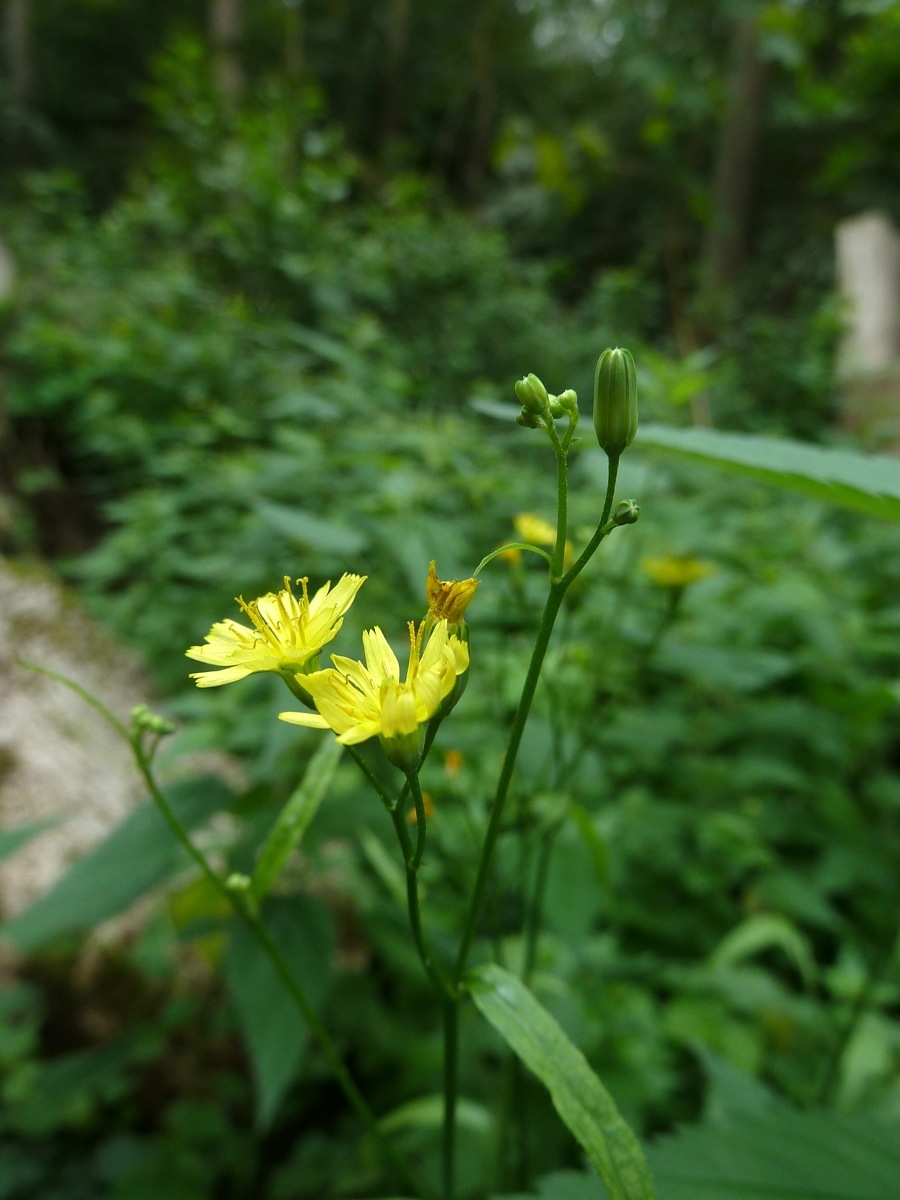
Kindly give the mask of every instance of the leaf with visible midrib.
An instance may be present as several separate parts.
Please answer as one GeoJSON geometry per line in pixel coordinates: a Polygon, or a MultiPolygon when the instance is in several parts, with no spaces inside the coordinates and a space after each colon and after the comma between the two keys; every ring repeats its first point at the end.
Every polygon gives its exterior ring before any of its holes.
{"type": "MultiPolygon", "coordinates": [[[[258,1120],[263,1127],[269,1124],[301,1066],[309,1033],[285,984],[245,923],[234,921],[225,964],[225,976],[248,1048],[256,1083],[258,1120]]],[[[311,897],[304,895],[267,900],[261,911],[261,919],[316,1012],[322,1008],[332,977],[333,928],[329,913],[321,903],[311,897]]]]}
{"type": "Polygon", "coordinates": [[[741,434],[650,425],[640,428],[636,446],[660,450],[726,469],[776,486],[808,495],[832,504],[900,522],[900,460],[886,456],[867,455],[849,450],[837,450],[788,440],[741,434]]]}
{"type": "Polygon", "coordinates": [[[609,1192],[610,1200],[654,1200],[654,1188],[647,1163],[636,1136],[617,1111],[615,1103],[585,1059],[551,1015],[516,976],[492,963],[476,968],[467,978],[467,987],[478,1009],[547,1088],[559,1116],[583,1147],[609,1192]]]}

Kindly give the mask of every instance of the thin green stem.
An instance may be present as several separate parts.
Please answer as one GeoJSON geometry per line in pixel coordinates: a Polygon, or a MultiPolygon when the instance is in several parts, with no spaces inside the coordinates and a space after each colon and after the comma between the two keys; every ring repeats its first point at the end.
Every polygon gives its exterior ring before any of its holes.
{"type": "Polygon", "coordinates": [[[506,799],[514,771],[516,759],[557,614],[565,594],[566,585],[561,581],[552,583],[547,597],[529,667],[515,716],[498,782],[488,828],[483,845],[471,902],[454,972],[454,980],[457,984],[464,973],[471,943],[483,905],[486,885],[494,851],[501,827],[506,799]]]}
{"type": "Polygon", "coordinates": [[[411,866],[414,871],[418,871],[425,850],[427,824],[424,800],[418,776],[418,770],[409,772],[407,779],[414,801],[416,817],[416,844],[411,866]]]}
{"type": "Polygon", "coordinates": [[[526,920],[524,954],[522,976],[523,982],[529,983],[535,967],[538,942],[543,913],[543,905],[549,873],[549,867],[558,826],[544,834],[540,847],[534,889],[526,920]]]}
{"type": "Polygon", "coordinates": [[[484,557],[473,572],[473,577],[477,578],[483,568],[496,558],[512,550],[517,550],[535,553],[542,557],[552,566],[552,555],[543,549],[526,542],[511,542],[499,547],[484,557]]]}
{"type": "Polygon", "coordinates": [[[387,810],[392,813],[399,808],[404,794],[402,791],[399,797],[393,797],[386,787],[369,766],[356,746],[348,746],[347,751],[376,792],[387,810]]]}
{"type": "Polygon", "coordinates": [[[455,992],[436,965],[424,935],[418,891],[418,867],[414,865],[415,854],[406,824],[405,816],[398,806],[391,811],[391,816],[403,854],[406,872],[407,901],[411,931],[421,961],[428,978],[440,995],[449,999],[455,998],[455,992]]]}
{"type": "Polygon", "coordinates": [[[444,1060],[444,1115],[442,1137],[442,1172],[443,1200],[453,1200],[454,1193],[455,1137],[455,1117],[458,1087],[458,1034],[459,1004],[456,998],[447,999],[443,1006],[444,1060]]]}
{"type": "Polygon", "coordinates": [[[568,492],[567,469],[567,456],[554,425],[551,424],[548,430],[555,454],[557,470],[557,522],[556,539],[552,556],[551,571],[553,580],[558,580],[563,574],[567,536],[567,502],[568,492]]]}
{"type": "MultiPolygon", "coordinates": [[[[556,618],[568,588],[584,568],[609,530],[607,524],[613,503],[619,459],[613,456],[609,461],[609,474],[603,510],[595,534],[575,563],[560,579],[551,581],[530,663],[511,730],[479,863],[473,894],[452,980],[457,987],[465,971],[468,955],[483,905],[487,879],[502,822],[503,813],[518,753],[556,618]]],[[[558,480],[565,484],[565,472],[558,474],[558,480]]]]}
{"type": "Polygon", "coordinates": [[[598,526],[592,538],[574,564],[564,576],[561,581],[567,588],[581,572],[590,560],[601,542],[610,531],[612,527],[607,525],[612,507],[617,477],[619,462],[619,456],[609,458],[607,487],[603,510],[598,526]]]}
{"type": "Polygon", "coordinates": [[[98,712],[125,741],[131,744],[132,738],[130,730],[113,714],[111,710],[96,697],[75,681],[49,668],[16,657],[16,662],[20,667],[36,674],[42,675],[62,684],[76,694],[98,712]]]}
{"type": "Polygon", "coordinates": [[[194,843],[156,782],[147,759],[138,742],[129,738],[139,770],[157,807],[174,835],[211,885],[228,902],[239,918],[243,920],[279,975],[326,1060],[339,1086],[386,1158],[406,1185],[421,1194],[421,1185],[414,1174],[385,1136],[374,1113],[342,1061],[340,1054],[273,939],[257,916],[247,905],[239,894],[231,890],[210,865],[205,856],[194,843]]]}

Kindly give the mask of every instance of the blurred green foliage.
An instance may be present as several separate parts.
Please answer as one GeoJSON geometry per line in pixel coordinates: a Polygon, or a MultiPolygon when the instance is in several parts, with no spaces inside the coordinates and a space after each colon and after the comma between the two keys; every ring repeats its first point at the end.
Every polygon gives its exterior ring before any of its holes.
{"type": "MultiPolygon", "coordinates": [[[[338,645],[352,654],[360,627],[377,622],[394,638],[422,611],[425,570],[434,556],[442,577],[462,576],[512,533],[516,513],[553,516],[553,474],[537,435],[494,418],[518,375],[534,369],[553,388],[576,387],[587,410],[594,359],[605,344],[630,343],[642,372],[642,416],[685,421],[700,396],[722,423],[827,438],[838,315],[831,292],[831,225],[855,207],[896,204],[896,5],[855,3],[742,5],[526,3],[448,1],[410,7],[392,86],[384,47],[400,5],[306,4],[303,85],[273,76],[291,6],[249,7],[242,53],[248,91],[231,112],[215,94],[197,6],[105,2],[41,6],[33,37],[39,83],[24,151],[9,103],[3,231],[20,271],[2,320],[3,448],[12,502],[3,550],[50,554],[96,614],[144,656],[182,725],[168,761],[217,745],[242,756],[247,774],[235,794],[186,792],[204,836],[228,869],[246,874],[318,743],[274,719],[292,700],[265,677],[210,693],[189,689],[183,648],[288,573],[321,582],[349,569],[370,574],[338,645]],[[732,23],[753,8],[769,77],[750,254],[712,337],[700,338],[701,247],[712,220],[713,169],[732,23]]],[[[513,971],[522,968],[536,888],[544,888],[544,921],[531,985],[607,1084],[625,1116],[647,1138],[711,1115],[725,1063],[798,1108],[840,1110],[842,1120],[900,1122],[898,931],[900,572],[894,527],[640,452],[627,455],[619,492],[641,499],[641,524],[610,541],[573,591],[526,739],[480,944],[513,971]],[[693,555],[713,570],[683,590],[659,585],[642,559],[693,555]]],[[[277,1200],[387,1194],[378,1159],[338,1094],[316,1047],[284,1032],[277,993],[210,891],[186,873],[162,826],[142,810],[17,926],[32,953],[0,1001],[0,1199],[277,1200]],[[118,944],[84,949],[78,931],[127,907],[153,883],[156,914],[118,944]],[[260,992],[272,997],[271,1022],[254,1021],[260,992]],[[144,876],[128,869],[138,839],[144,876]]],[[[264,915],[302,972],[374,1106],[429,1176],[436,1174],[439,1031],[406,930],[402,877],[384,815],[349,763],[343,763],[264,915]]],[[[453,945],[503,741],[524,674],[543,591],[540,561],[493,562],[471,609],[473,680],[422,778],[435,806],[424,873],[426,917],[439,948],[453,945]]],[[[469,1007],[463,1017],[461,1192],[525,1189],[553,1170],[583,1165],[543,1093],[469,1007]]],[[[605,481],[603,460],[586,433],[573,463],[573,536],[590,534],[605,481]]]]}

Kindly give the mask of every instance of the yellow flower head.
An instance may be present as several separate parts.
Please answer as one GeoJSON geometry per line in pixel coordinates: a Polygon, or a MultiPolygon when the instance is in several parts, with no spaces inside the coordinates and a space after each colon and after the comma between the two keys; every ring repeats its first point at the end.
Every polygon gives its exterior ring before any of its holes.
{"type": "Polygon", "coordinates": [[[435,560],[430,563],[426,584],[426,596],[429,608],[428,616],[429,622],[437,622],[443,619],[452,627],[460,622],[479,585],[479,581],[473,577],[462,581],[442,581],[437,578],[435,560]]]}
{"type": "MultiPolygon", "coordinates": [[[[556,528],[538,515],[530,513],[521,513],[514,516],[514,526],[522,541],[532,545],[556,546],[556,528]]],[[[573,557],[573,547],[571,541],[567,540],[565,544],[565,559],[567,563],[573,557]]]]}
{"type": "Polygon", "coordinates": [[[293,595],[290,578],[285,577],[283,591],[268,594],[248,603],[239,597],[236,601],[252,623],[252,628],[230,619],[217,622],[206,636],[204,645],[194,646],[185,651],[188,658],[223,669],[191,673],[199,687],[213,687],[236,681],[256,672],[277,672],[292,676],[308,669],[324,646],[333,639],[341,627],[344,617],[366,577],[345,573],[333,589],[328,582],[309,599],[306,578],[299,580],[302,596],[293,595]]]}
{"type": "Polygon", "coordinates": [[[556,528],[535,513],[521,513],[514,516],[514,526],[521,539],[528,544],[554,546],[556,539],[556,528]]]}
{"type": "Polygon", "coordinates": [[[716,572],[713,564],[692,557],[669,555],[656,558],[646,557],[641,559],[641,566],[647,576],[660,587],[675,589],[682,589],[707,577],[716,572]]]}
{"type": "Polygon", "coordinates": [[[411,769],[421,753],[424,724],[437,713],[446,697],[453,691],[457,677],[467,671],[469,664],[468,646],[449,631],[446,619],[440,620],[423,648],[424,622],[417,628],[410,622],[410,654],[405,680],[401,681],[399,662],[382,631],[377,627],[363,634],[365,664],[333,654],[334,667],[303,676],[303,685],[315,704],[318,713],[285,712],[278,715],[286,722],[312,728],[331,728],[343,745],[356,745],[378,735],[390,760],[402,768],[411,769]]]}

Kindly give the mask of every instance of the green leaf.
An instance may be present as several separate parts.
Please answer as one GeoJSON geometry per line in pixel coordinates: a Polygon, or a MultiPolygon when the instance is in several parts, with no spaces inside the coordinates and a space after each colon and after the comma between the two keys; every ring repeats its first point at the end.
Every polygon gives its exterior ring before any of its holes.
{"type": "MultiPolygon", "coordinates": [[[[127,817],[102,843],[76,862],[54,887],[23,913],[0,927],[0,932],[26,951],[32,951],[64,935],[84,931],[128,908],[134,901],[188,864],[188,858],[154,805],[147,801],[127,817]]],[[[175,782],[165,792],[181,823],[189,830],[199,826],[217,811],[229,807],[232,795],[222,782],[212,777],[196,777],[175,782]]]]}
{"type": "MultiPolygon", "coordinates": [[[[405,906],[407,900],[406,885],[406,878],[403,870],[391,855],[377,835],[371,829],[363,828],[359,835],[361,847],[366,858],[388,893],[401,905],[405,906]]],[[[420,897],[425,895],[424,888],[420,885],[420,897]]]]}
{"type": "Polygon", "coordinates": [[[607,842],[597,828],[589,812],[582,806],[573,802],[569,808],[569,813],[578,832],[591,857],[598,885],[604,890],[608,890],[610,886],[610,856],[607,842]]]}
{"type": "Polygon", "coordinates": [[[341,557],[353,557],[364,549],[368,540],[359,530],[339,522],[320,517],[312,513],[284,505],[261,500],[256,506],[257,515],[264,524],[291,542],[306,549],[321,551],[330,558],[341,557]]]}
{"type": "Polygon", "coordinates": [[[808,495],[832,504],[900,522],[900,460],[884,456],[871,456],[852,451],[831,449],[785,440],[748,435],[650,425],[642,427],[638,436],[638,445],[661,450],[686,458],[711,464],[776,486],[808,495]]]}
{"type": "Polygon", "coordinates": [[[773,948],[779,948],[797,969],[807,986],[811,985],[815,978],[816,971],[815,962],[807,939],[789,920],[777,914],[761,913],[749,916],[725,936],[710,956],[711,966],[730,966],[763,951],[773,948]]]}
{"type": "Polygon", "coordinates": [[[282,809],[263,847],[252,877],[252,891],[257,900],[262,900],[273,885],[294,849],[298,845],[315,815],[327,791],[343,752],[343,746],[334,738],[326,737],[311,759],[300,783],[282,809]]]}
{"type": "Polygon", "coordinates": [[[832,1113],[795,1112],[779,1104],[765,1110],[737,1114],[726,1123],[682,1130],[653,1144],[650,1155],[662,1200],[883,1200],[895,1194],[900,1173],[900,1147],[894,1127],[866,1118],[847,1117],[832,1113]]]}
{"type": "Polygon", "coordinates": [[[471,972],[466,983],[477,1007],[528,1067],[549,1090],[552,1101],[560,1117],[584,1149],[606,1185],[611,1200],[652,1200],[655,1194],[646,1160],[637,1138],[621,1116],[609,1094],[587,1062],[553,1018],[518,978],[495,964],[486,964],[471,972]]]}
{"type": "MultiPolygon", "coordinates": [[[[244,922],[235,922],[229,942],[225,970],[227,983],[248,1048],[257,1088],[257,1115],[260,1126],[269,1125],[302,1063],[308,1032],[295,1003],[275,969],[244,922]]],[[[260,917],[316,1011],[322,1008],[331,980],[331,964],[334,939],[331,918],[323,905],[307,895],[267,900],[260,917]]]]}
{"type": "MultiPolygon", "coordinates": [[[[444,1105],[444,1097],[440,1094],[432,1094],[407,1102],[383,1117],[380,1122],[382,1128],[387,1134],[408,1128],[437,1129],[442,1128],[444,1105]]],[[[483,1104],[460,1097],[457,1101],[456,1118],[458,1127],[467,1129],[474,1133],[488,1136],[494,1131],[494,1116],[483,1104]]]]}
{"type": "Polygon", "coordinates": [[[56,820],[48,820],[44,819],[32,822],[6,830],[0,831],[0,861],[10,857],[35,837],[56,824],[56,820]]]}

